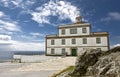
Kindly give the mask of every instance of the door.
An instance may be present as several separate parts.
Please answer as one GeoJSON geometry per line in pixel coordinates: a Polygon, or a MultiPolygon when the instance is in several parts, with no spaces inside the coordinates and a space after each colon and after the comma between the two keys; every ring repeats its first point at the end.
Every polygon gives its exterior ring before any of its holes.
{"type": "Polygon", "coordinates": [[[72,56],[77,56],[77,49],[71,49],[71,52],[72,56]]]}

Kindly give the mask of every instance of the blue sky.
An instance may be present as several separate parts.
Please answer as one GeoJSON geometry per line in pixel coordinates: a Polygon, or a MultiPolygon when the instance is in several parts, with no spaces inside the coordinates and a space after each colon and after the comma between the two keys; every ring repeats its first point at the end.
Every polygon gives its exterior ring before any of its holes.
{"type": "Polygon", "coordinates": [[[120,1],[118,0],[112,1],[114,0],[99,0],[101,1],[95,0],[0,0],[0,50],[5,51],[30,51],[44,51],[45,45],[45,36],[49,34],[57,34],[58,32],[57,27],[62,24],[67,24],[74,23],[75,21],[75,17],[80,14],[83,18],[84,21],[89,22],[91,23],[92,27],[92,32],[105,31],[109,32],[110,34],[110,41],[111,47],[117,46],[120,45],[120,8],[119,10],[120,4],[119,6],[120,1]]]}

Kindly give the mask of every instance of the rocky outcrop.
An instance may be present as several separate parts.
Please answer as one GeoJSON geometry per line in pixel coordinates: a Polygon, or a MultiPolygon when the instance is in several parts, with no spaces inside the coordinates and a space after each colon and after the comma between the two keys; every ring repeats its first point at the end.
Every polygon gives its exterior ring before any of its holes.
{"type": "Polygon", "coordinates": [[[91,67],[89,67],[87,73],[86,71],[86,75],[89,75],[99,77],[99,76],[106,77],[119,77],[120,75],[120,59],[119,55],[120,57],[120,52],[116,52],[118,53],[112,53],[106,56],[104,56],[98,59],[100,60],[96,62],[96,64],[91,67]]]}
{"type": "Polygon", "coordinates": [[[70,74],[69,72],[69,77],[82,77],[82,76],[86,77],[90,76],[88,77],[120,77],[120,46],[118,47],[116,47],[110,50],[105,52],[106,51],[102,51],[95,49],[86,49],[84,53],[78,56],[78,57],[75,64],[75,68],[70,74]]]}
{"type": "Polygon", "coordinates": [[[85,51],[82,55],[79,55],[77,59],[75,64],[75,68],[71,74],[72,75],[82,75],[86,74],[87,70],[88,67],[94,65],[98,60],[98,56],[97,58],[98,53],[99,53],[101,52],[94,49],[88,49],[86,50],[85,51]]]}

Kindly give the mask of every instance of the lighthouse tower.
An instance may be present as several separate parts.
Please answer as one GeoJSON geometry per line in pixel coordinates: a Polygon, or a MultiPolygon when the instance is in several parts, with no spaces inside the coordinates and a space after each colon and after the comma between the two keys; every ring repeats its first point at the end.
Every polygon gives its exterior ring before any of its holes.
{"type": "Polygon", "coordinates": [[[82,23],[82,16],[78,15],[76,18],[76,24],[81,23],[82,23]]]}

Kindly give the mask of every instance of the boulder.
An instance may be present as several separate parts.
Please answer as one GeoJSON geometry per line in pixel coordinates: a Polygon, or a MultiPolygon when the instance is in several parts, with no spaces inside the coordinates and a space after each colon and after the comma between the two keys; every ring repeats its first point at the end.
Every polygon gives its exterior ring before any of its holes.
{"type": "Polygon", "coordinates": [[[70,73],[69,74],[70,77],[82,77],[82,76],[86,77],[90,76],[88,77],[120,77],[120,46],[119,46],[117,47],[116,47],[108,51],[103,51],[95,49],[88,49],[84,50],[84,53],[83,53],[77,57],[76,63],[75,64],[75,69],[70,73]]]}
{"type": "Polygon", "coordinates": [[[102,52],[99,50],[99,51],[95,49],[86,49],[84,53],[83,54],[78,56],[75,64],[75,68],[71,74],[69,75],[81,75],[81,76],[85,74],[86,74],[87,70],[87,69],[89,66],[93,66],[98,60],[98,53],[102,52]]]}

